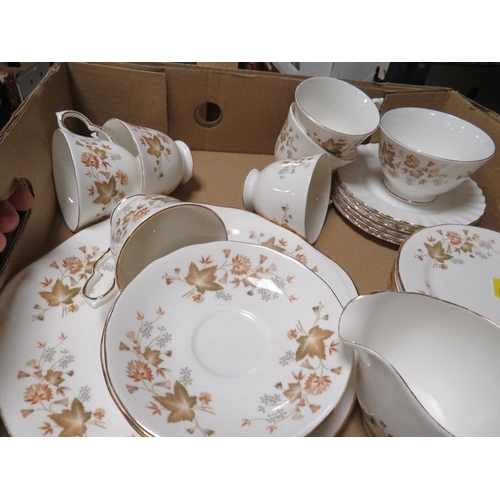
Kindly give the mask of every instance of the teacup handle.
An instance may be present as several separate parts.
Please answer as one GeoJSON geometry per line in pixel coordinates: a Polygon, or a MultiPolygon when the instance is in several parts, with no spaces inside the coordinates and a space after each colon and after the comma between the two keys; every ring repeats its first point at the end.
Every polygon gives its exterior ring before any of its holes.
{"type": "Polygon", "coordinates": [[[117,295],[119,291],[115,278],[110,288],[102,294],[96,297],[91,296],[90,293],[97,283],[98,284],[102,277],[100,270],[105,263],[112,257],[111,251],[109,248],[94,264],[91,276],[88,278],[83,287],[82,294],[85,301],[88,304],[94,309],[96,309],[107,303],[117,295]]]}
{"type": "Polygon", "coordinates": [[[59,128],[70,133],[72,132],[66,127],[65,122],[66,118],[74,118],[78,119],[83,122],[86,126],[91,132],[95,132],[97,135],[91,134],[95,137],[101,138],[100,134],[104,135],[105,139],[111,142],[115,142],[106,130],[92,123],[86,116],[79,112],[71,110],[62,111],[56,112],[56,116],[59,128]]]}
{"type": "Polygon", "coordinates": [[[372,98],[372,101],[375,105],[379,111],[380,111],[383,105],[385,99],[383,98],[372,98]]]}

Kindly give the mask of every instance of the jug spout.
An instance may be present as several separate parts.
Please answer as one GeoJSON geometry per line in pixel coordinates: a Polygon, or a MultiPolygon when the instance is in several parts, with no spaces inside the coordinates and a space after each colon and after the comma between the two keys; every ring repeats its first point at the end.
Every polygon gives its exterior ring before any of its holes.
{"type": "Polygon", "coordinates": [[[378,436],[451,436],[447,429],[421,403],[408,383],[385,356],[384,344],[398,341],[390,331],[384,337],[383,329],[379,331],[377,323],[377,301],[367,301],[365,295],[354,299],[345,307],[339,322],[339,337],[344,344],[350,346],[356,353],[357,384],[356,388],[358,400],[363,413],[364,424],[369,435],[378,436]]]}

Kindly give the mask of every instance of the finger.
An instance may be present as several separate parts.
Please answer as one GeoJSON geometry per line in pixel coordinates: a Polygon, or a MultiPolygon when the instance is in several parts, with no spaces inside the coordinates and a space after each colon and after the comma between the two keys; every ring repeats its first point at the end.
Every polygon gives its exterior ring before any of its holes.
{"type": "Polygon", "coordinates": [[[7,243],[7,241],[5,235],[2,233],[0,233],[0,253],[4,251],[6,247],[7,243]]]}
{"type": "Polygon", "coordinates": [[[16,210],[9,201],[0,201],[0,233],[8,233],[14,230],[18,226],[20,218],[16,210]]]}
{"type": "Polygon", "coordinates": [[[15,191],[9,196],[8,200],[16,210],[22,211],[26,211],[31,209],[34,202],[34,198],[29,189],[25,184],[19,183],[15,191]]]}

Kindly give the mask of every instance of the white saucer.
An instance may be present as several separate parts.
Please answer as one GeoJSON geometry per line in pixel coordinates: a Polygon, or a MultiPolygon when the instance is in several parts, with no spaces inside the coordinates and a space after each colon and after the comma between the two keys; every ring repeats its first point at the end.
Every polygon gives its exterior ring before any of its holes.
{"type": "Polygon", "coordinates": [[[476,182],[469,178],[452,191],[440,195],[432,202],[425,204],[413,204],[404,202],[389,194],[383,184],[383,176],[378,157],[378,144],[367,144],[359,147],[357,160],[345,167],[338,170],[336,174],[342,185],[343,191],[348,193],[371,209],[386,218],[402,221],[416,230],[425,227],[442,224],[459,224],[470,225],[476,223],[483,214],[486,206],[484,195],[476,182]]]}
{"type": "Polygon", "coordinates": [[[395,286],[402,291],[422,293],[455,303],[480,314],[500,324],[500,233],[483,228],[460,225],[442,225],[420,230],[413,235],[400,247],[395,264],[393,281],[395,286]]]}
{"type": "Polygon", "coordinates": [[[254,244],[225,241],[184,247],[150,264],[128,285],[113,305],[104,329],[102,344],[103,368],[111,393],[131,424],[144,435],[161,436],[305,436],[324,420],[339,403],[345,391],[353,364],[353,351],[340,343],[336,330],[343,307],[326,283],[300,262],[277,251],[254,244]]]}
{"type": "MultiPolygon", "coordinates": [[[[102,330],[110,304],[94,310],[85,303],[79,290],[90,274],[90,263],[106,250],[109,244],[109,221],[103,221],[72,236],[59,246],[19,273],[5,286],[0,295],[0,412],[8,433],[13,436],[47,436],[70,435],[101,436],[130,436],[136,433],[116,406],[107,389],[102,370],[99,353],[102,330]],[[48,301],[53,295],[64,300],[53,299],[51,307],[48,301]],[[72,421],[80,423],[74,426],[70,425],[72,421]],[[50,292],[44,297],[41,293],[50,292]]],[[[336,292],[343,305],[356,296],[357,292],[352,280],[340,266],[289,231],[247,211],[230,208],[207,205],[218,213],[228,228],[230,240],[257,243],[274,248],[303,262],[325,280],[336,292]]],[[[339,406],[327,419],[332,425],[326,431],[330,436],[339,432],[349,417],[355,397],[350,390],[351,381],[339,406]]],[[[104,279],[101,284],[106,287],[108,282],[104,279]]],[[[110,268],[108,279],[113,276],[110,268]]]]}

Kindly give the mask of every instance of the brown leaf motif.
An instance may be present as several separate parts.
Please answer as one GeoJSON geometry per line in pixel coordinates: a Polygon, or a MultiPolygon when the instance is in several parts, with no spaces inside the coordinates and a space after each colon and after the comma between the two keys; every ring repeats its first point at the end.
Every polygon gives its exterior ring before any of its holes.
{"type": "Polygon", "coordinates": [[[114,177],[111,177],[108,182],[95,182],[95,186],[99,194],[99,196],[92,202],[95,204],[99,204],[108,205],[117,194],[118,196],[118,191],[116,188],[116,181],[114,177]]]}
{"type": "Polygon", "coordinates": [[[86,432],[87,428],[85,424],[91,417],[93,413],[86,411],[82,403],[76,398],[72,402],[70,410],[64,410],[58,414],[52,414],[48,416],[63,429],[59,435],[61,437],[67,437],[84,436],[86,432]]]}
{"type": "Polygon", "coordinates": [[[183,420],[193,421],[195,414],[192,408],[197,404],[197,396],[190,396],[185,387],[178,381],[176,381],[174,387],[174,393],[168,393],[164,396],[154,396],[154,399],[170,412],[167,421],[171,423],[179,422],[183,420]]]}
{"type": "Polygon", "coordinates": [[[189,272],[185,279],[187,283],[191,285],[196,287],[197,291],[203,294],[207,291],[214,291],[221,290],[224,288],[215,282],[216,278],[215,273],[217,269],[217,266],[213,266],[200,270],[192,261],[189,267],[189,272]]]}
{"type": "Polygon", "coordinates": [[[437,260],[438,262],[443,263],[447,260],[452,259],[452,255],[448,254],[443,247],[442,243],[443,242],[439,241],[433,245],[427,244],[429,243],[424,243],[430,257],[437,260]]]}
{"type": "Polygon", "coordinates": [[[322,359],[326,357],[324,341],[332,335],[334,331],[323,329],[317,326],[313,326],[309,331],[308,335],[301,336],[296,340],[300,345],[296,353],[296,362],[308,356],[313,357],[318,357],[322,359]]]}
{"type": "Polygon", "coordinates": [[[142,136],[147,143],[149,147],[147,151],[147,153],[155,156],[159,159],[161,155],[164,148],[160,141],[159,136],[155,135],[151,138],[146,136],[142,136]]]}
{"type": "Polygon", "coordinates": [[[64,304],[68,305],[73,303],[73,299],[77,296],[80,291],[80,287],[71,288],[68,286],[63,284],[61,280],[57,279],[51,291],[49,292],[39,292],[40,295],[48,302],[49,306],[54,307],[64,304]]]}

